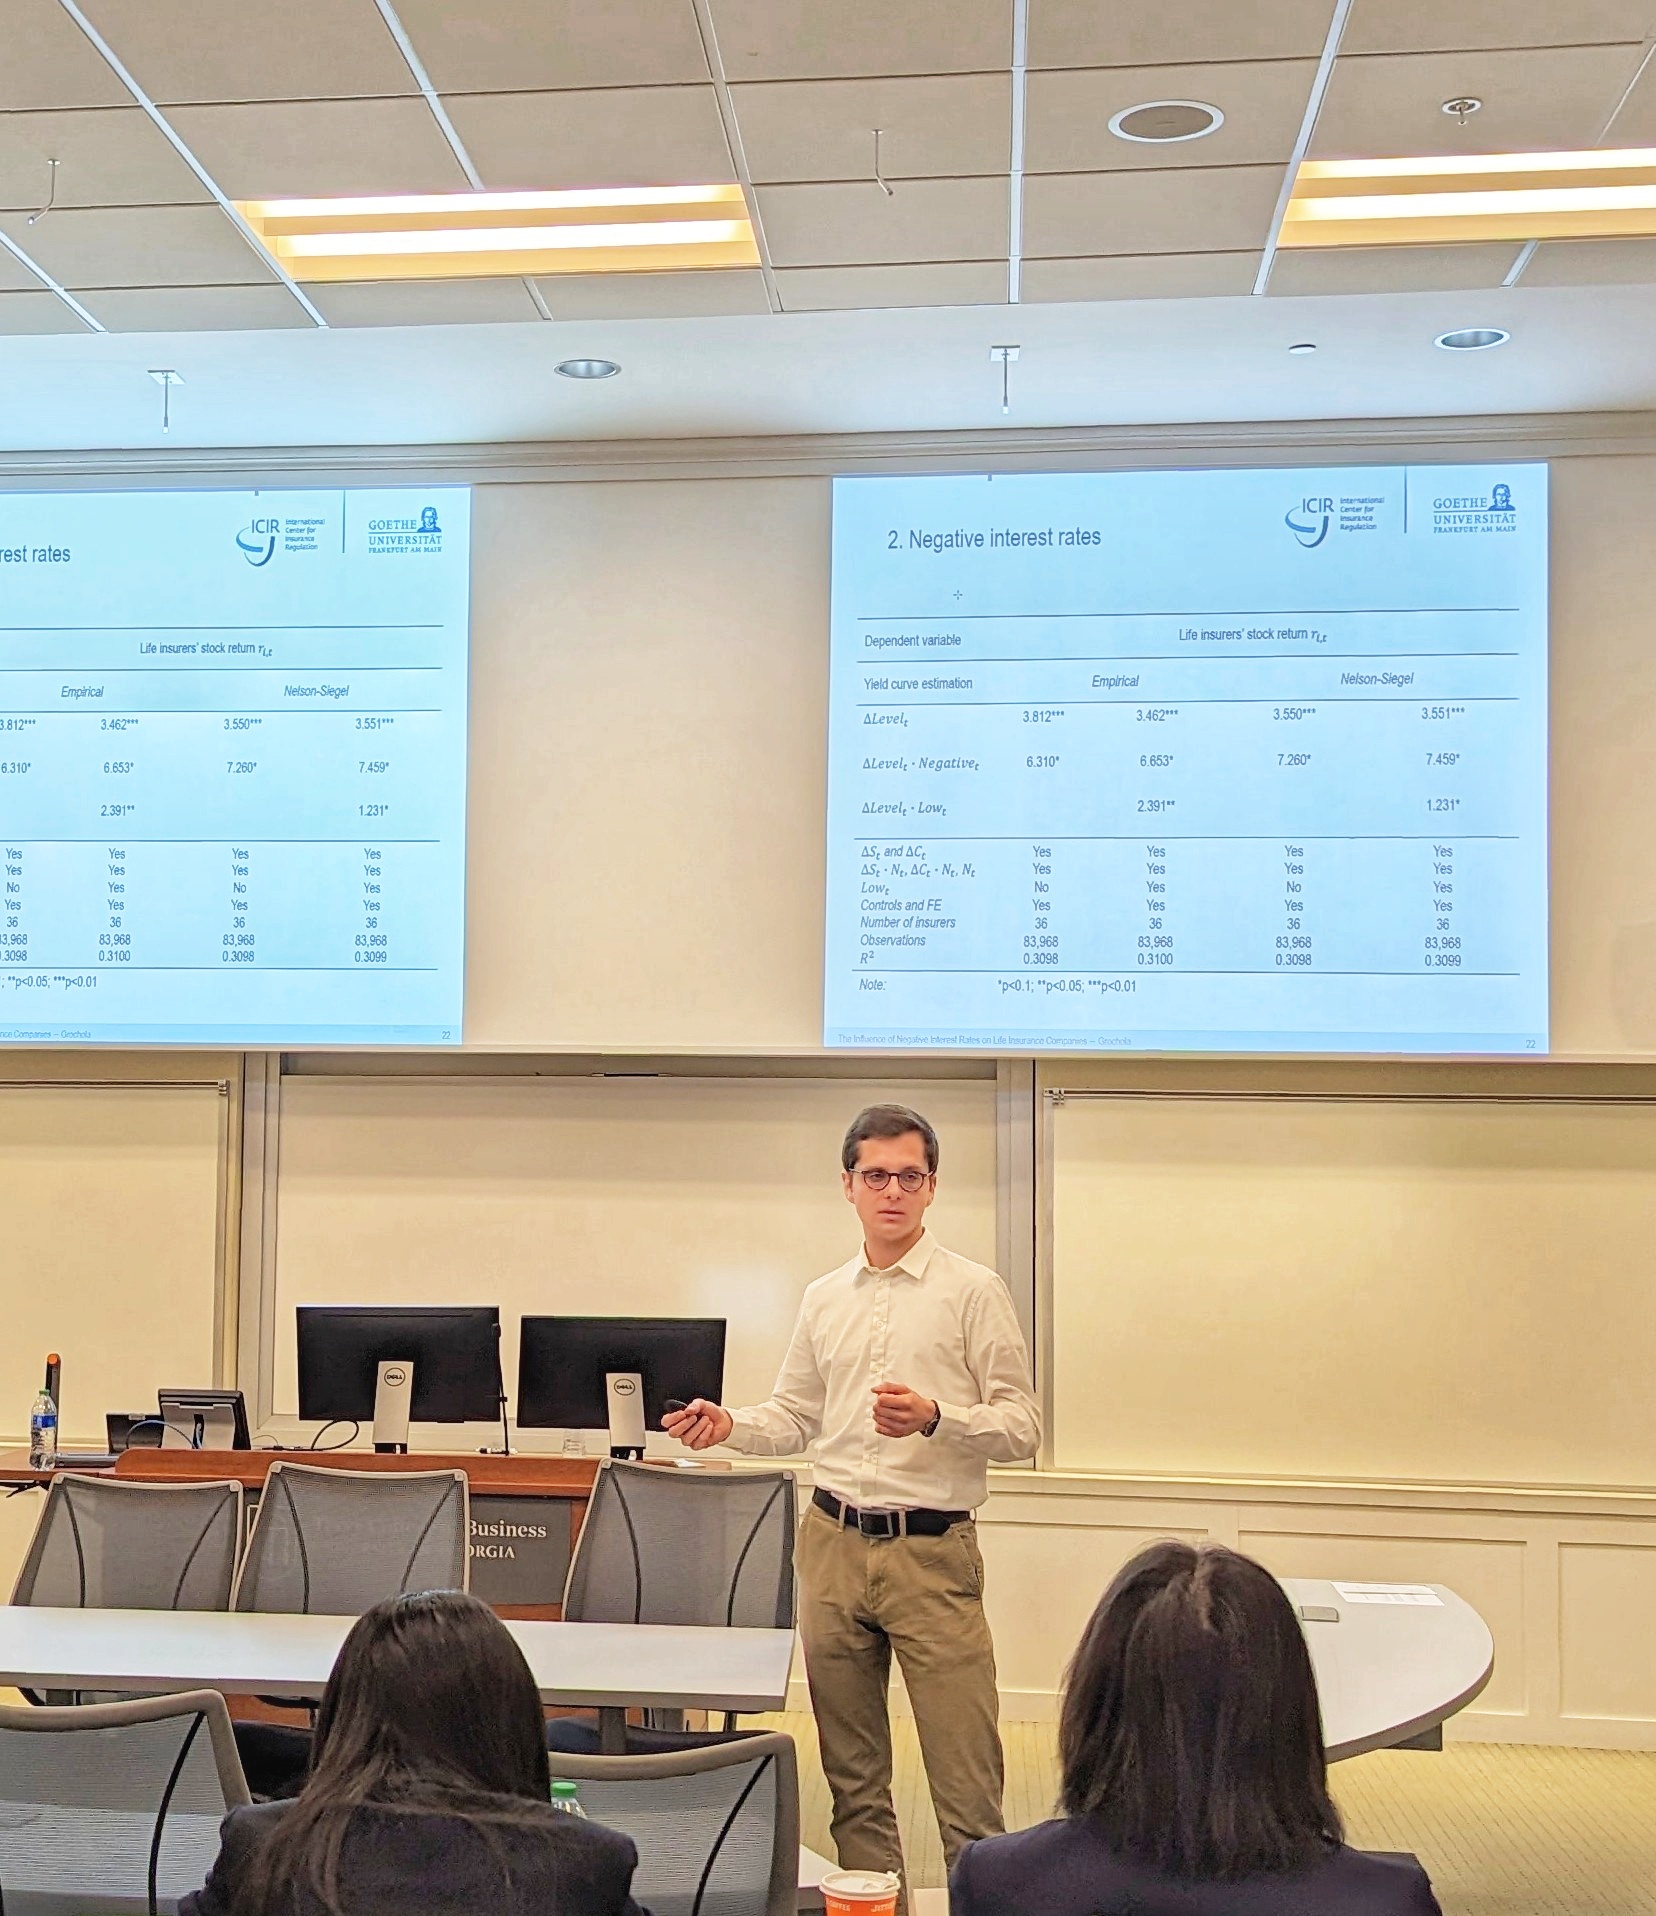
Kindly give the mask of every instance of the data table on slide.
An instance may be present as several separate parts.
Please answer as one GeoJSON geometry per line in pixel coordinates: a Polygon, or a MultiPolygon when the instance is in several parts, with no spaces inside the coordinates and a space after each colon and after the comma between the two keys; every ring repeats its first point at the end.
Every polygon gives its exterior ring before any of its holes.
{"type": "Polygon", "coordinates": [[[1540,1053],[1547,1048],[1546,725],[1546,468],[1515,466],[844,480],[836,482],[825,1028],[830,1046],[1540,1053]]]}
{"type": "Polygon", "coordinates": [[[414,491],[13,495],[0,502],[0,1042],[458,1042],[462,1007],[469,493],[452,488],[414,491]]]}

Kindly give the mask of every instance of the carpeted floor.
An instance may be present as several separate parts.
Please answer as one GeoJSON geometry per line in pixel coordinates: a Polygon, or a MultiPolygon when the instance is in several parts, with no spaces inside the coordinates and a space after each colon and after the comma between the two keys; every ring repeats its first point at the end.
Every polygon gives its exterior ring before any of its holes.
{"type": "MultiPolygon", "coordinates": [[[[1451,1743],[1441,1753],[1383,1752],[1336,1765],[1330,1775],[1353,1842],[1364,1847],[1413,1851],[1429,1871],[1446,1916],[1656,1916],[1656,1754],[1586,1751],[1528,1746],[1451,1743]]],[[[911,1722],[898,1720],[895,1792],[912,1882],[919,1888],[943,1882],[942,1860],[911,1722]]],[[[1003,1724],[1007,1755],[1008,1827],[1022,1827],[1049,1814],[1056,1775],[1051,1724],[1003,1724]]],[[[828,1854],[827,1800],[809,1715],[794,1713],[765,1720],[792,1733],[800,1747],[803,1841],[828,1854]]]]}

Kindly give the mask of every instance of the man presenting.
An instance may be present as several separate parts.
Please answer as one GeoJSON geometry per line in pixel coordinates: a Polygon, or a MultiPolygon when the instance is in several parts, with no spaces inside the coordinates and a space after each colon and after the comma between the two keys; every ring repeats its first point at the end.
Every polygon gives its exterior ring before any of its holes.
{"type": "Polygon", "coordinates": [[[864,1230],[860,1254],[809,1286],[771,1398],[734,1412],[700,1399],[664,1419],[664,1429],[694,1450],[724,1443],[749,1454],[794,1455],[816,1442],[815,1492],[798,1534],[800,1625],[824,1771],[833,1794],[833,1837],[843,1867],[902,1870],[900,1839],[891,1796],[892,1758],[886,1695],[894,1652],[910,1699],[946,1858],[951,1863],[965,1841],[1002,1831],[1003,1768],[993,1647],[982,1607],[983,1572],[972,1513],[987,1497],[986,1465],[1033,1457],[1041,1438],[1026,1349],[1005,1284],[995,1272],[944,1249],[924,1226],[935,1193],[939,1143],[927,1120],[905,1106],[877,1105],[864,1110],[847,1131],[842,1150],[843,1189],[864,1230]]]}

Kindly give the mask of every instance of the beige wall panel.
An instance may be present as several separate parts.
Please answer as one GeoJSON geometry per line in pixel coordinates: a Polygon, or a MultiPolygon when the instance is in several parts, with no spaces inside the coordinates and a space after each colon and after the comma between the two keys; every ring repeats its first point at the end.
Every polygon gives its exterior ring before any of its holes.
{"type": "Polygon", "coordinates": [[[1648,1485],[1656,1449],[1656,1325],[1647,1306],[1650,1220],[1656,1213],[1656,1106],[1071,1099],[1053,1114],[1054,1452],[1060,1467],[1312,1480],[1648,1485]]]}
{"type": "MultiPolygon", "coordinates": [[[[1242,1528],[1237,1546],[1281,1577],[1325,1578],[1356,1582],[1435,1583],[1446,1586],[1474,1607],[1490,1627],[1496,1646],[1494,1675],[1475,1705],[1481,1715],[1523,1716],[1528,1708],[1526,1623],[1524,1601],[1525,1546],[1521,1541],[1450,1535],[1378,1536],[1371,1530],[1349,1534],[1242,1528]]],[[[1348,1521],[1359,1513],[1346,1512],[1348,1521]]]]}
{"type": "Polygon", "coordinates": [[[1560,1715],[1656,1723],[1656,1634],[1650,1623],[1656,1612],[1656,1546],[1566,1542],[1559,1550],[1561,1609],[1560,1640],[1560,1715]]]}
{"type": "MultiPolygon", "coordinates": [[[[9,1598],[45,1502],[44,1492],[30,1492],[0,1498],[0,1601],[9,1598]]],[[[0,1691],[0,1701],[16,1700],[0,1691]]]]}
{"type": "Polygon", "coordinates": [[[852,1084],[794,1080],[357,1080],[289,1078],[283,1085],[276,1261],[276,1413],[296,1413],[294,1306],[308,1302],[499,1303],[508,1396],[516,1396],[517,1317],[522,1313],[727,1315],[727,1399],[737,1404],[769,1394],[805,1284],[853,1254],[859,1235],[838,1183],[839,1143],[855,1110],[878,1096],[916,1105],[934,1122],[944,1143],[939,1197],[933,1214],[940,1236],[964,1254],[992,1264],[995,1254],[994,1088],[991,1083],[852,1084]]]}
{"type": "Polygon", "coordinates": [[[478,495],[474,550],[467,1038],[475,1044],[718,1051],[809,1050],[820,1044],[826,725],[829,487],[815,479],[486,488],[478,495]]]}
{"type": "Polygon", "coordinates": [[[224,1129],[229,1105],[215,1085],[26,1084],[0,1082],[0,1215],[5,1221],[4,1279],[0,1283],[0,1442],[22,1442],[47,1351],[62,1353],[64,1433],[72,1441],[102,1440],[104,1412],[153,1406],[158,1385],[210,1384],[215,1378],[214,1311],[224,1129]]]}
{"type": "Polygon", "coordinates": [[[1121,1566],[1148,1544],[1173,1535],[1195,1544],[1206,1534],[1199,1528],[1158,1528],[1106,1522],[1079,1524],[987,1521],[979,1529],[985,1565],[985,1603],[996,1642],[998,1675],[1005,1713],[1015,1718],[1024,1714],[1023,1699],[1046,1697],[1059,1690],[1067,1663],[1100,1596],[1121,1566]]]}

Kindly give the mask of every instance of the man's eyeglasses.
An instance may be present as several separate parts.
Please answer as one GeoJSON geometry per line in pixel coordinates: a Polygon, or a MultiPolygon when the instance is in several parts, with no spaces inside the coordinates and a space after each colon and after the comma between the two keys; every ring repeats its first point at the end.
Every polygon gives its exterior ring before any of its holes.
{"type": "Polygon", "coordinates": [[[894,1180],[905,1194],[914,1194],[921,1190],[934,1174],[914,1168],[905,1169],[894,1173],[884,1169],[858,1169],[852,1175],[862,1180],[868,1189],[875,1192],[883,1191],[894,1180]]]}

